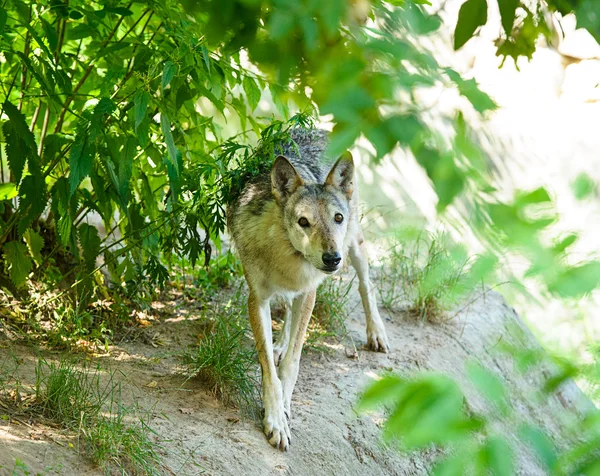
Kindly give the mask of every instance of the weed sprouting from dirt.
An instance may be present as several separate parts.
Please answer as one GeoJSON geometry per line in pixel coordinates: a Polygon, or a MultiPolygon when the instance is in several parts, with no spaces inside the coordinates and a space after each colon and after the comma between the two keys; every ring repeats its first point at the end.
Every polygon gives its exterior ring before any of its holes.
{"type": "Polygon", "coordinates": [[[452,242],[445,233],[429,233],[421,231],[406,234],[395,242],[390,251],[380,275],[379,292],[380,301],[387,310],[404,309],[424,320],[434,321],[442,318],[445,312],[451,309],[472,292],[477,283],[470,271],[472,262],[468,256],[465,248],[452,242]]]}
{"type": "Polygon", "coordinates": [[[335,276],[324,281],[317,290],[316,300],[312,318],[309,327],[305,346],[310,349],[317,350],[325,350],[322,344],[326,339],[342,339],[347,333],[345,322],[347,315],[347,309],[348,297],[353,281],[344,282],[340,276],[335,276]]]}
{"type": "Polygon", "coordinates": [[[86,453],[93,461],[102,462],[107,470],[113,465],[122,470],[126,474],[162,474],[158,469],[159,458],[154,449],[154,444],[149,440],[149,435],[152,431],[148,425],[147,418],[139,418],[135,425],[125,420],[131,417],[135,417],[132,410],[119,406],[116,413],[111,413],[106,417],[99,419],[96,424],[83,431],[85,432],[86,453]]]}
{"type": "Polygon", "coordinates": [[[107,374],[104,378],[100,367],[91,367],[89,363],[79,366],[72,361],[63,360],[57,363],[47,361],[40,359],[36,368],[36,380],[34,388],[34,399],[29,409],[64,428],[77,432],[80,443],[80,448],[86,456],[105,470],[107,474],[117,471],[126,474],[160,474],[159,458],[149,437],[150,430],[147,424],[147,419],[121,404],[120,385],[114,381],[113,374],[107,374]],[[137,415],[139,422],[133,423],[137,415]]]}
{"type": "Polygon", "coordinates": [[[205,310],[204,319],[205,326],[198,345],[184,354],[184,361],[188,375],[192,377],[196,377],[205,382],[214,394],[227,405],[235,405],[241,410],[242,414],[254,417],[258,415],[259,401],[257,366],[257,362],[254,349],[249,345],[250,341],[246,336],[246,311],[238,294],[234,299],[224,306],[205,310]]]}

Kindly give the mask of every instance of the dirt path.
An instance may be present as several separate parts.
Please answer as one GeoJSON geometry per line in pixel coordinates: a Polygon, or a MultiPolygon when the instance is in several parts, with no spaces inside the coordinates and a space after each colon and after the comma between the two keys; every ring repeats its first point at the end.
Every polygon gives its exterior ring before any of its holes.
{"type": "MultiPolygon", "coordinates": [[[[237,409],[226,408],[195,380],[186,382],[179,372],[180,361],[176,355],[196,339],[202,324],[197,318],[197,304],[189,301],[183,306],[167,302],[162,310],[156,313],[157,322],[141,331],[134,340],[111,348],[109,354],[99,357],[104,368],[115,370],[124,387],[123,394],[125,400],[151,410],[150,424],[163,461],[165,474],[188,475],[204,474],[249,475],[285,474],[294,475],[377,475],[382,474],[419,475],[428,473],[437,454],[435,449],[407,456],[385,447],[380,440],[382,415],[358,416],[353,409],[358,395],[374,374],[387,370],[401,371],[430,370],[450,375],[460,383],[466,393],[470,409],[478,413],[487,409],[483,399],[470,387],[465,372],[465,361],[473,357],[501,377],[511,390],[511,403],[521,418],[544,427],[558,446],[568,445],[562,425],[563,418],[589,408],[590,403],[573,384],[565,386],[557,395],[535,405],[531,403],[532,392],[541,386],[544,373],[549,374],[550,368],[523,376],[515,372],[512,360],[494,350],[500,341],[526,347],[537,346],[531,335],[498,293],[488,292],[446,324],[422,324],[401,313],[383,313],[393,351],[388,355],[368,352],[362,348],[365,341],[362,309],[354,292],[347,324],[351,334],[344,344],[333,346],[330,353],[307,352],[303,357],[298,384],[293,398],[292,445],[289,453],[281,453],[269,446],[257,422],[241,419],[237,409]],[[352,340],[357,345],[357,355],[353,357],[352,340]]],[[[23,461],[29,471],[44,474],[98,474],[77,452],[77,443],[55,429],[30,422],[0,420],[0,474],[10,474],[17,458],[23,461]]],[[[538,463],[520,444],[514,444],[519,462],[519,475],[545,474],[538,463]]],[[[33,356],[24,348],[13,349],[23,361],[23,369],[33,371],[33,356]]],[[[501,430],[517,443],[514,428],[508,424],[501,430]]],[[[3,358],[11,350],[5,344],[0,350],[3,358]]]]}

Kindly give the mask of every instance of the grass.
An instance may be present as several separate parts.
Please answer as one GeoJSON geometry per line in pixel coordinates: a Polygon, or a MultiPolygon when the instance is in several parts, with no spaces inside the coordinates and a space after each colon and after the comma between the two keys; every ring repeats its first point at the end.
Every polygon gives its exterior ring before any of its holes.
{"type": "Polygon", "coordinates": [[[204,320],[206,324],[198,345],[184,354],[184,361],[189,378],[197,378],[204,382],[215,395],[227,405],[233,405],[239,408],[244,415],[257,416],[259,409],[259,383],[257,373],[257,363],[254,349],[249,345],[250,341],[246,336],[247,312],[238,295],[226,305],[208,309],[204,311],[204,320]]]}
{"type": "Polygon", "coordinates": [[[309,324],[305,347],[314,350],[326,350],[327,348],[323,346],[323,342],[329,339],[342,339],[347,333],[345,322],[348,313],[347,308],[349,297],[349,293],[352,286],[353,280],[345,283],[340,276],[333,276],[322,283],[317,290],[316,300],[312,318],[309,324]]]}
{"type": "Polygon", "coordinates": [[[128,474],[161,474],[159,457],[150,438],[151,431],[145,418],[135,411],[122,404],[120,385],[115,382],[113,373],[104,374],[99,366],[93,367],[88,363],[79,366],[72,360],[62,360],[57,363],[39,359],[35,371],[35,382],[31,389],[26,389],[21,382],[18,372],[19,360],[12,355],[13,366],[4,361],[0,374],[0,398],[9,404],[11,409],[20,414],[25,412],[32,418],[50,422],[59,427],[73,432],[77,437],[79,451],[109,474],[117,473],[128,474]]]}
{"type": "Polygon", "coordinates": [[[418,316],[420,319],[434,321],[443,317],[445,313],[453,308],[472,292],[478,281],[471,272],[471,261],[464,247],[452,243],[448,236],[443,233],[412,232],[405,235],[394,243],[380,273],[379,296],[382,306],[389,310],[403,309],[418,316]]]}

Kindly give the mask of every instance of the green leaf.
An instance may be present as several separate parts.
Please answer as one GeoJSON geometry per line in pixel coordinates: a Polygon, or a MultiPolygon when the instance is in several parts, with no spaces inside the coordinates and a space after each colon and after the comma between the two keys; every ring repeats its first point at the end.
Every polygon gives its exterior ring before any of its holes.
{"type": "Polygon", "coordinates": [[[204,61],[205,67],[210,77],[211,74],[211,66],[209,52],[205,45],[201,45],[201,50],[204,61]]]}
{"type": "Polygon", "coordinates": [[[515,474],[514,469],[513,452],[511,447],[503,437],[491,436],[482,447],[478,456],[479,462],[481,465],[481,471],[477,474],[490,474],[493,476],[511,476],[515,474]]]}
{"type": "Polygon", "coordinates": [[[84,130],[79,130],[70,151],[69,161],[70,171],[69,175],[70,191],[70,196],[72,196],[83,179],[88,176],[92,169],[95,152],[95,148],[94,144],[90,143],[90,138],[88,132],[84,130]]]}
{"type": "Polygon", "coordinates": [[[73,19],[74,20],[78,20],[82,18],[83,18],[84,15],[80,12],[77,10],[73,9],[69,11],[69,18],[73,19]]]}
{"type": "Polygon", "coordinates": [[[93,141],[100,134],[107,116],[111,114],[115,111],[116,107],[112,100],[106,97],[102,97],[99,101],[94,108],[90,121],[90,139],[93,141]]]}
{"type": "Polygon", "coordinates": [[[424,374],[416,376],[406,383],[400,398],[384,427],[384,436],[388,439],[401,439],[402,446],[408,449],[426,447],[432,444],[442,444],[459,440],[467,437],[475,430],[481,428],[481,422],[464,414],[463,407],[463,396],[458,387],[452,380],[444,376],[424,374]]]}
{"type": "Polygon", "coordinates": [[[150,95],[144,90],[138,89],[134,96],[134,111],[135,125],[136,133],[138,128],[146,116],[147,109],[150,99],[150,95]]]}
{"type": "Polygon", "coordinates": [[[477,112],[482,113],[489,110],[493,110],[497,108],[497,104],[484,92],[480,90],[475,79],[464,80],[457,72],[449,68],[445,70],[449,77],[457,86],[460,94],[466,98],[473,106],[477,112]]]}
{"type": "Polygon", "coordinates": [[[519,0],[498,0],[498,4],[500,12],[502,26],[507,36],[511,35],[513,25],[515,17],[515,13],[516,9],[519,5],[519,0]]]}
{"type": "Polygon", "coordinates": [[[471,463],[467,455],[460,453],[442,460],[433,467],[433,476],[461,476],[465,474],[470,474],[467,468],[471,463]]]}
{"type": "Polygon", "coordinates": [[[9,275],[14,284],[19,288],[25,284],[32,267],[32,260],[28,255],[26,246],[22,243],[17,241],[12,241],[7,243],[3,246],[6,265],[7,266],[9,275]]]}
{"type": "Polygon", "coordinates": [[[374,382],[361,396],[357,406],[357,410],[362,411],[370,410],[380,406],[387,405],[396,401],[401,398],[403,390],[406,385],[406,380],[398,375],[387,375],[382,378],[374,382]]]}
{"type": "Polygon", "coordinates": [[[596,261],[591,261],[581,265],[571,267],[559,275],[551,282],[548,285],[549,290],[556,295],[566,298],[577,298],[586,295],[594,290],[600,283],[600,262],[596,261]]]}
{"type": "Polygon", "coordinates": [[[52,203],[52,210],[57,221],[57,227],[58,235],[63,246],[66,248],[71,240],[72,225],[73,219],[77,205],[77,195],[70,197],[69,192],[69,182],[67,178],[63,176],[58,179],[51,189],[52,203]]]}
{"type": "MultiPolygon", "coordinates": [[[[42,18],[41,19],[42,24],[44,31],[45,37],[47,38],[50,50],[54,51],[57,47],[58,43],[58,38],[56,28],[52,27],[48,21],[42,18]]],[[[1,32],[1,27],[0,30],[1,32]]]]}
{"type": "Polygon", "coordinates": [[[529,205],[550,203],[552,201],[550,196],[547,190],[543,187],[538,187],[538,188],[528,192],[518,191],[517,193],[515,202],[518,207],[529,205]]]}
{"type": "Polygon", "coordinates": [[[486,399],[494,404],[505,414],[508,410],[508,406],[507,391],[506,387],[499,378],[487,369],[483,367],[477,362],[472,361],[467,364],[467,371],[470,379],[478,390],[486,399]]]}
{"type": "Polygon", "coordinates": [[[127,200],[129,189],[129,184],[132,174],[133,158],[136,152],[137,142],[134,136],[128,136],[122,151],[119,157],[117,171],[118,176],[119,194],[126,200],[127,200]]]}
{"type": "Polygon", "coordinates": [[[8,165],[16,184],[20,183],[28,154],[28,149],[24,141],[19,135],[15,128],[14,124],[10,121],[3,123],[3,131],[6,142],[5,148],[8,161],[8,165]]]}
{"type": "Polygon", "coordinates": [[[3,105],[3,109],[10,120],[3,125],[3,130],[6,140],[6,149],[9,167],[14,177],[16,185],[21,180],[26,160],[30,159],[30,170],[39,160],[37,154],[37,147],[34,136],[27,124],[24,115],[10,102],[6,100],[3,105]]]}
{"type": "Polygon", "coordinates": [[[130,9],[123,7],[112,7],[104,6],[104,11],[122,16],[129,16],[133,15],[133,13],[130,9]]]}
{"type": "Polygon", "coordinates": [[[446,208],[463,189],[465,184],[465,174],[460,170],[455,162],[453,154],[441,151],[437,149],[424,146],[417,145],[411,148],[415,157],[418,162],[425,170],[427,174],[432,181],[437,195],[439,199],[437,208],[440,213],[446,208]]]}
{"type": "Polygon", "coordinates": [[[17,189],[16,184],[12,183],[2,183],[4,184],[0,184],[0,201],[7,200],[9,200],[17,196],[17,189]]]}
{"type": "Polygon", "coordinates": [[[478,27],[483,26],[487,21],[487,4],[486,0],[467,0],[461,7],[459,11],[458,20],[454,35],[454,49],[457,50],[463,46],[474,34],[478,27]]]}
{"type": "Polygon", "coordinates": [[[79,242],[81,246],[86,267],[90,271],[94,270],[96,263],[96,259],[100,252],[101,240],[100,240],[97,228],[86,223],[82,223],[78,229],[79,242]]]}
{"type": "Polygon", "coordinates": [[[579,201],[589,196],[594,192],[596,187],[594,181],[585,173],[580,173],[571,185],[571,187],[575,196],[579,201]]]}
{"type": "Polygon", "coordinates": [[[252,112],[255,110],[259,103],[261,98],[261,92],[256,83],[251,77],[245,76],[243,80],[243,87],[248,103],[252,112]]]}
{"type": "Polygon", "coordinates": [[[351,123],[345,124],[338,123],[334,127],[325,155],[328,157],[339,157],[342,153],[351,148],[355,141],[362,131],[362,127],[360,123],[351,123]]]}
{"type": "Polygon", "coordinates": [[[177,174],[179,174],[179,169],[178,156],[180,154],[174,142],[173,136],[171,131],[171,127],[169,119],[166,113],[161,112],[161,129],[163,133],[164,138],[167,145],[169,162],[172,166],[177,174]]]}
{"type": "Polygon", "coordinates": [[[540,429],[531,425],[525,424],[519,428],[518,434],[521,440],[526,444],[531,447],[550,473],[553,473],[557,460],[557,456],[555,446],[545,433],[540,429]]]}
{"type": "Polygon", "coordinates": [[[162,75],[161,88],[162,92],[168,86],[175,75],[177,71],[177,65],[170,61],[167,61],[164,66],[162,75]]]}
{"type": "Polygon", "coordinates": [[[44,178],[40,170],[34,170],[34,173],[25,177],[20,185],[19,192],[20,199],[19,208],[21,217],[18,223],[18,233],[21,235],[29,228],[35,219],[44,212],[47,203],[46,192],[46,186],[44,178]]]}
{"type": "Polygon", "coordinates": [[[30,228],[24,233],[23,237],[27,245],[30,254],[33,259],[39,267],[43,261],[41,253],[44,245],[44,239],[36,232],[30,228]]]}
{"type": "Polygon", "coordinates": [[[6,10],[2,7],[0,7],[0,33],[2,33],[6,24],[7,18],[8,17],[7,14],[6,10]]]}
{"type": "Polygon", "coordinates": [[[281,116],[286,120],[289,116],[289,108],[287,103],[287,99],[285,96],[285,92],[283,88],[277,85],[270,83],[269,88],[273,101],[273,102],[281,116]]]}
{"type": "Polygon", "coordinates": [[[600,43],[600,0],[584,0],[586,1],[572,2],[565,2],[567,6],[576,5],[575,14],[577,21],[577,28],[586,28],[594,37],[600,43]]]}

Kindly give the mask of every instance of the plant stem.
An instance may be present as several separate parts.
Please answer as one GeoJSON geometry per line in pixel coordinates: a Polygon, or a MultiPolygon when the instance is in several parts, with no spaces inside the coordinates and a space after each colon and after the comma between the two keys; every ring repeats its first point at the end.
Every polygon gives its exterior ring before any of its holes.
{"type": "Polygon", "coordinates": [[[36,124],[41,107],[42,103],[41,99],[34,112],[32,119],[30,130],[33,132],[34,129],[36,124]]]}
{"type": "MultiPolygon", "coordinates": [[[[94,59],[92,59],[89,64],[82,77],[73,90],[71,95],[67,98],[59,116],[57,123],[54,130],[54,133],[58,133],[62,128],[65,116],[69,106],[79,91],[90,75],[94,68],[95,64],[94,59]]],[[[118,30],[122,22],[124,17],[121,16],[112,30],[100,46],[98,51],[100,52],[106,47],[118,30]]],[[[127,6],[130,7],[131,3],[127,6]]]]}
{"type": "MultiPolygon", "coordinates": [[[[18,108],[19,112],[22,110],[24,95],[27,88],[27,67],[24,61],[22,67],[22,74],[21,87],[20,98],[18,108]]],[[[25,42],[24,51],[23,53],[25,58],[27,58],[29,54],[31,37],[29,30],[28,30],[26,35],[25,42]]],[[[32,6],[30,3],[29,14],[29,22],[31,22],[32,6]]]]}
{"type": "MultiPolygon", "coordinates": [[[[104,267],[113,262],[120,257],[118,253],[109,260],[98,266],[95,269],[88,273],[82,278],[76,281],[70,286],[62,292],[53,297],[46,302],[49,303],[59,299],[72,289],[104,267]]],[[[134,247],[163,226],[166,221],[171,218],[171,215],[174,215],[183,211],[184,207],[180,208],[181,209],[171,211],[161,222],[148,233],[137,240],[132,241],[129,245],[119,250],[120,251],[127,251],[134,247]]],[[[100,250],[99,255],[101,254],[110,248],[120,243],[129,238],[129,236],[125,236],[113,243],[104,247],[100,250]]],[[[77,269],[73,268],[62,276],[63,280],[77,269]]],[[[152,223],[148,223],[145,228],[149,227],[152,223]]]]}
{"type": "Polygon", "coordinates": [[[49,104],[47,104],[43,122],[42,126],[42,130],[40,136],[39,144],[38,149],[38,155],[41,157],[43,149],[44,140],[47,133],[50,117],[50,109],[49,104]]]}

